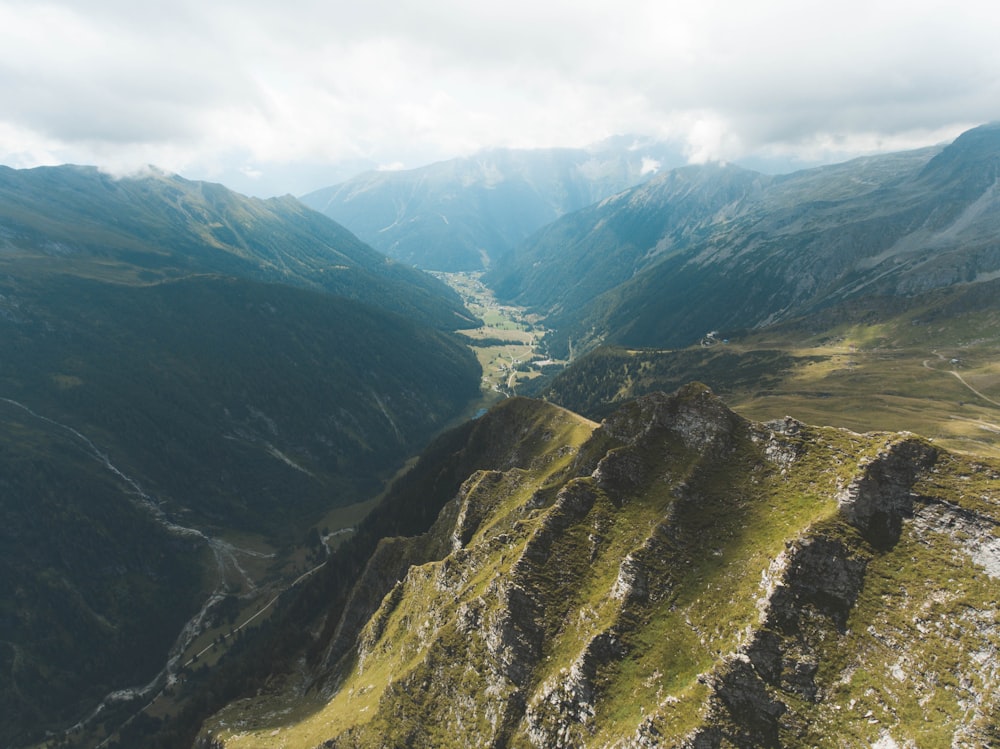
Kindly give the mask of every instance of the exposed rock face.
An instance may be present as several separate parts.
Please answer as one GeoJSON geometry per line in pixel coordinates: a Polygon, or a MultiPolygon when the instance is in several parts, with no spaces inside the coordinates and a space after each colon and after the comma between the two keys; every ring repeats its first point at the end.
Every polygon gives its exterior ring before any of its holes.
{"type": "Polygon", "coordinates": [[[725,449],[737,432],[746,428],[746,422],[728,408],[703,385],[693,383],[681,389],[671,397],[661,393],[654,393],[637,400],[621,409],[602,423],[602,431],[608,436],[629,445],[640,444],[658,431],[664,431],[677,438],[690,450],[725,449]]]}
{"type": "MultiPolygon", "coordinates": [[[[327,683],[311,718],[277,728],[328,746],[651,747],[728,747],[989,745],[1000,703],[1000,627],[994,612],[1000,557],[997,469],[943,453],[911,435],[861,435],[806,426],[792,420],[753,425],[728,411],[707,389],[693,384],[670,397],[659,394],[633,402],[567,449],[553,430],[532,459],[473,472],[420,545],[426,560],[396,578],[327,683]]],[[[266,746],[275,723],[255,725],[244,709],[239,721],[226,712],[211,726],[217,747],[266,746]]],[[[403,554],[373,566],[398,569],[403,554]]]]}
{"type": "Polygon", "coordinates": [[[868,541],[876,545],[891,545],[897,541],[901,532],[903,519],[912,515],[913,501],[910,489],[918,473],[932,464],[936,454],[933,448],[920,440],[903,438],[886,444],[875,457],[859,466],[860,473],[837,499],[846,520],[859,529],[868,541]]]}

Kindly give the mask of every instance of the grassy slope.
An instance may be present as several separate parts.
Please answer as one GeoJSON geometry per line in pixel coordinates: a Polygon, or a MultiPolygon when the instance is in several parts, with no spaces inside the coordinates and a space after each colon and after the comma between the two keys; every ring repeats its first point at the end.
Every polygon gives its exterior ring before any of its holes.
{"type": "Polygon", "coordinates": [[[548,398],[567,407],[597,417],[627,399],[656,390],[671,390],[693,379],[707,383],[741,414],[760,421],[791,415],[805,422],[849,428],[855,431],[904,430],[924,435],[953,450],[986,455],[1000,456],[1000,371],[998,363],[1000,316],[995,300],[996,283],[974,290],[959,289],[931,294],[902,302],[875,300],[786,325],[733,337],[729,343],[671,351],[600,349],[574,363],[545,393],[548,398]]]}
{"type": "MultiPolygon", "coordinates": [[[[1000,455],[1000,375],[996,362],[1000,344],[1000,312],[994,303],[973,297],[968,303],[952,304],[946,292],[925,303],[896,314],[880,312],[834,325],[820,334],[804,335],[801,329],[776,330],[777,335],[762,334],[752,345],[763,345],[784,340],[785,351],[806,358],[785,377],[777,387],[758,393],[745,393],[733,401],[735,407],[753,418],[780,412],[791,413],[806,421],[832,424],[858,430],[907,430],[926,436],[951,449],[995,456],[1000,455]]],[[[988,297],[996,292],[995,283],[981,292],[988,297]]]]}
{"type": "MultiPolygon", "coordinates": [[[[353,722],[364,722],[375,716],[375,709],[389,683],[412,672],[420,664],[412,661],[413,649],[401,646],[385,648],[386,658],[377,666],[381,679],[367,670],[350,676],[350,685],[339,690],[337,698],[330,704],[296,695],[279,696],[246,706],[238,702],[212,720],[216,736],[225,740],[227,746],[270,746],[270,736],[277,731],[287,746],[312,747],[331,735],[331,727],[348,727],[353,722]]],[[[487,480],[482,489],[492,485],[498,494],[484,501],[490,503],[489,528],[492,534],[520,521],[519,505],[529,499],[529,494],[567,469],[578,447],[592,432],[594,424],[560,409],[550,409],[543,413],[518,418],[509,424],[519,435],[532,437],[531,452],[525,459],[533,466],[527,470],[514,468],[511,476],[527,478],[523,485],[515,478],[497,487],[487,480]]],[[[480,590],[494,577],[510,566],[510,558],[498,568],[491,568],[489,559],[480,557],[485,566],[479,569],[471,585],[480,590]]],[[[437,568],[438,562],[414,569],[403,586],[422,586],[428,583],[426,572],[437,568]]],[[[473,432],[467,450],[487,458],[493,451],[476,445],[484,439],[495,442],[498,438],[486,435],[476,436],[473,432]]],[[[441,521],[430,533],[433,545],[450,534],[447,521],[441,521]]],[[[391,626],[398,636],[404,637],[411,624],[404,615],[394,619],[391,626]]],[[[500,406],[506,412],[526,410],[518,401],[508,401],[500,406]]],[[[502,443],[514,441],[509,449],[519,450],[514,433],[499,438],[502,443]]],[[[475,494],[483,474],[476,473],[469,488],[475,494]]],[[[458,600],[449,594],[445,604],[452,612],[458,600]]],[[[416,543],[425,547],[429,541],[417,538],[416,543]]],[[[420,595],[416,594],[411,605],[419,605],[420,595]]],[[[480,538],[487,532],[480,528],[475,537],[480,538]]],[[[432,475],[438,471],[431,466],[432,475]]]]}
{"type": "MultiPolygon", "coordinates": [[[[483,514],[465,543],[442,560],[418,566],[388,596],[359,639],[359,655],[332,700],[261,710],[260,702],[234,706],[212,725],[224,747],[313,747],[337,735],[337,746],[470,746],[497,740],[501,746],[610,746],[640,730],[653,732],[661,746],[676,746],[709,718],[712,673],[723,673],[725,657],[746,646],[755,628],[773,561],[790,548],[840,536],[872,570],[845,631],[817,610],[801,620],[807,641],[818,642],[818,683],[830,698],[814,703],[786,690],[777,693],[791,711],[782,724],[784,746],[834,746],[847,734],[872,743],[887,729],[900,740],[935,741],[970,719],[967,695],[980,694],[985,715],[996,708],[997,675],[970,673],[977,654],[995,652],[997,645],[990,580],[945,535],[919,533],[911,523],[896,547],[870,548],[838,514],[836,496],[865,461],[885,447],[886,435],[859,435],[828,428],[805,428],[777,441],[790,459],[764,458],[769,439],[737,427],[699,450],[667,426],[628,448],[601,431],[579,449],[578,465],[613,448],[603,470],[618,479],[578,478],[565,482],[558,498],[542,487],[553,478],[549,470],[474,475],[467,484],[466,506],[483,514]],[[933,701],[924,702],[922,688],[885,681],[906,642],[905,677],[928,685],[933,701]],[[646,574],[640,594],[621,592],[626,558],[640,562],[646,574]],[[564,712],[589,689],[588,712],[564,712]],[[531,672],[519,677],[510,664],[524,661],[531,672]],[[613,656],[601,656],[601,643],[612,643],[613,656]],[[985,615],[989,627],[977,633],[974,625],[985,615]],[[867,709],[878,711],[878,723],[868,720],[867,709]]],[[[918,489],[998,519],[991,470],[948,455],[918,489]]]]}
{"type": "MultiPolygon", "coordinates": [[[[150,495],[172,521],[217,535],[239,530],[276,548],[299,542],[329,507],[358,501],[478,394],[479,370],[471,352],[449,336],[387,312],[316,291],[243,280],[203,277],[143,286],[111,284],[66,276],[0,281],[0,329],[5,351],[0,361],[0,396],[23,404],[37,415],[5,402],[0,417],[0,509],[4,522],[0,577],[14,587],[0,596],[0,668],[12,677],[0,691],[0,739],[22,744],[34,733],[76,722],[112,689],[146,683],[160,668],[181,627],[216,583],[213,560],[203,545],[167,537],[148,512],[134,507],[135,491],[96,457],[99,451],[150,495]]],[[[259,581],[277,573],[246,564],[259,581]]]]}

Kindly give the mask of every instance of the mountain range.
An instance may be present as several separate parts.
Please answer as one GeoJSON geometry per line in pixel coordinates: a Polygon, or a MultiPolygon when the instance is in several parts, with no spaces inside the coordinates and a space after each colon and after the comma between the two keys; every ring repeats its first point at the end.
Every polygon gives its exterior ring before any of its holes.
{"type": "Polygon", "coordinates": [[[1000,320],[1000,125],[984,125],[947,144],[773,177],[725,163],[672,167],[671,155],[627,138],[590,150],[497,151],[413,171],[366,174],[303,200],[344,220],[345,227],[291,197],[261,201],[157,171],[120,179],[83,166],[0,172],[0,674],[0,747],[82,747],[665,747],[990,746],[1000,743],[1000,635],[995,609],[1000,563],[998,335],[1000,320]],[[559,374],[516,378],[531,362],[503,358],[505,381],[542,399],[481,392],[481,353],[508,340],[542,337],[533,358],[568,360],[559,374]],[[409,263],[483,281],[501,302],[521,310],[475,337],[454,334],[481,325],[456,292],[409,263]]]}
{"type": "Polygon", "coordinates": [[[760,327],[875,295],[905,298],[943,287],[982,283],[1000,277],[1000,248],[996,239],[1000,225],[1000,125],[988,125],[969,131],[947,146],[868,158],[777,177],[752,172],[733,165],[690,166],[659,175],[648,182],[558,220],[503,258],[484,278],[501,299],[527,307],[541,315],[556,332],[550,339],[556,353],[567,354],[570,342],[581,352],[601,342],[637,347],[685,347],[709,331],[734,331],[760,327]]]}
{"type": "Polygon", "coordinates": [[[349,228],[380,251],[418,267],[439,271],[471,271],[485,269],[538,229],[565,214],[584,207],[653,176],[659,171],[684,163],[683,155],[674,147],[644,138],[618,136],[582,149],[496,149],[411,170],[369,172],[342,183],[301,196],[301,201],[349,228]]]}

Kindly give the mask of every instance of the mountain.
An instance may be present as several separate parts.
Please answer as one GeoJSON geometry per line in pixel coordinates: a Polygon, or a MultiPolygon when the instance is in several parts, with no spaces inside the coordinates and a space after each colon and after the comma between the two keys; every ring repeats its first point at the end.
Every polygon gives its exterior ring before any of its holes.
{"type": "Polygon", "coordinates": [[[671,395],[652,394],[624,406],[598,425],[549,404],[513,398],[445,439],[391,495],[421,497],[440,513],[423,534],[381,540],[359,574],[346,577],[329,610],[320,605],[315,624],[299,620],[310,641],[284,678],[270,680],[270,688],[234,702],[204,725],[198,748],[399,746],[690,747],[988,746],[1000,741],[995,596],[1000,564],[995,529],[1000,519],[997,463],[949,453],[911,434],[868,433],[813,427],[789,418],[767,423],[747,422],[696,383],[671,395]],[[457,490],[452,479],[458,471],[471,469],[457,490]]]}
{"type": "Polygon", "coordinates": [[[15,264],[17,273],[69,273],[123,283],[149,283],[201,274],[217,274],[317,289],[405,314],[446,331],[474,325],[457,296],[435,278],[384,257],[342,227],[288,197],[264,200],[245,197],[216,184],[195,182],[153,170],[134,178],[116,178],[91,167],[62,166],[22,170],[0,167],[0,262],[5,268],[15,264]]]}
{"type": "Polygon", "coordinates": [[[968,132],[946,147],[868,158],[779,177],[765,176],[730,165],[687,167],[660,175],[645,184],[566,217],[543,229],[487,273],[486,280],[504,300],[527,306],[546,316],[546,325],[557,330],[552,342],[555,351],[565,353],[571,343],[581,352],[601,341],[628,346],[678,347],[692,344],[708,331],[757,328],[844,302],[879,295],[902,297],[952,285],[983,283],[1000,275],[1000,254],[995,240],[1000,221],[1000,125],[986,125],[968,132]]]}
{"type": "Polygon", "coordinates": [[[710,385],[731,407],[747,417],[766,420],[788,413],[807,421],[861,431],[880,430],[913,431],[955,451],[1000,456],[1000,428],[997,424],[996,362],[1000,339],[1000,278],[969,284],[958,284],[904,296],[886,294],[851,299],[787,321],[731,334],[733,338],[706,334],[690,346],[674,349],[600,346],[581,355],[557,375],[536,381],[539,397],[599,420],[629,400],[657,390],[674,389],[693,378],[710,385]]]}
{"type": "Polygon", "coordinates": [[[412,170],[368,172],[346,182],[303,195],[301,201],[346,226],[387,255],[422,268],[445,271],[470,271],[488,267],[531,233],[561,216],[649,178],[660,169],[685,162],[678,151],[662,144],[621,136],[584,149],[497,149],[412,170]]]}
{"type": "Polygon", "coordinates": [[[481,369],[471,353],[449,330],[474,323],[456,296],[427,275],[386,259],[329,220],[293,200],[254,201],[221,188],[159,174],[117,180],[91,169],[66,167],[25,171],[0,170],[0,568],[0,698],[0,746],[24,746],[79,723],[91,731],[112,723],[121,705],[147,699],[179,675],[194,643],[230,609],[273,597],[289,576],[298,576],[294,556],[330,509],[370,498],[399,466],[478,398],[481,369]]]}
{"type": "Polygon", "coordinates": [[[546,226],[486,275],[486,280],[499,296],[558,316],[565,310],[573,310],[592,301],[595,297],[626,282],[664,258],[708,235],[715,223],[728,220],[733,208],[753,199],[770,178],[738,167],[711,164],[674,169],[635,189],[615,195],[546,226]],[[569,284],[569,276],[575,273],[574,282],[569,284]]]}

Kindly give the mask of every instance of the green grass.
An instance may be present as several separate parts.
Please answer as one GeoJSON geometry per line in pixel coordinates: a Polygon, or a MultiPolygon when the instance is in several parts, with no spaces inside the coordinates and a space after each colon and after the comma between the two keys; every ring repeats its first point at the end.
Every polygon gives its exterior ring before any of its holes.
{"type": "Polygon", "coordinates": [[[775,328],[748,335],[725,344],[672,351],[600,349],[579,360],[555,380],[545,394],[549,399],[592,417],[603,416],[618,403],[654,390],[671,392],[692,379],[706,383],[736,411],[751,419],[765,421],[790,415],[806,423],[840,427],[858,431],[910,431],[929,438],[945,448],[971,454],[1000,457],[1000,313],[992,309],[953,311],[946,300],[902,312],[882,311],[879,321],[842,323],[831,326],[822,321],[775,328]]]}
{"type": "Polygon", "coordinates": [[[541,371],[527,366],[530,361],[547,359],[541,347],[542,338],[546,331],[537,324],[537,320],[518,307],[498,304],[493,294],[480,280],[482,273],[467,272],[463,273],[439,273],[435,274],[461,296],[471,313],[483,322],[483,327],[462,330],[461,334],[468,339],[483,371],[482,389],[488,401],[492,401],[502,395],[517,395],[525,384],[541,376],[541,371]]]}
{"type": "MultiPolygon", "coordinates": [[[[973,674],[979,653],[989,663],[1000,649],[1000,625],[993,601],[995,582],[969,564],[961,536],[933,540],[908,529],[895,547],[876,551],[839,514],[836,496],[886,444],[891,435],[807,426],[777,439],[789,461],[764,460],[770,437],[735,420],[709,448],[696,452],[668,425],[625,447],[609,436],[610,430],[640,429],[650,414],[635,403],[582,444],[592,425],[566,416],[542,430],[548,436],[533,443],[534,460],[514,470],[476,473],[465,486],[473,531],[467,545],[442,559],[411,567],[405,581],[389,594],[361,637],[361,651],[330,702],[306,702],[294,695],[233,707],[215,720],[227,747],[311,747],[349,731],[357,746],[399,745],[464,746],[488,742],[503,722],[510,747],[526,747],[560,737],[573,746],[607,746],[627,739],[648,721],[665,746],[676,745],[693,730],[730,719],[713,708],[713,678],[725,678],[727,657],[742,651],[762,626],[770,586],[785,573],[774,561],[825,541],[867,565],[867,578],[843,631],[821,604],[789,599],[793,624],[770,624],[788,661],[816,657],[821,700],[815,703],[778,683],[765,689],[789,708],[779,725],[783,746],[873,745],[887,728],[897,741],[912,740],[918,746],[948,745],[963,721],[984,727],[996,710],[997,676],[989,667],[973,674]],[[526,651],[530,672],[521,685],[500,678],[502,649],[493,652],[486,634],[505,622],[542,636],[541,652],[526,651]],[[578,723],[568,716],[570,674],[595,638],[611,634],[625,655],[598,656],[585,678],[592,690],[594,714],[578,723]],[[646,575],[648,596],[615,597],[612,592],[629,555],[646,575]],[[538,608],[512,610],[505,605],[508,590],[521,590],[538,608]],[[967,710],[976,694],[986,696],[981,717],[967,710]],[[516,687],[522,688],[527,711],[510,702],[516,687]],[[560,448],[567,440],[580,449],[574,453],[560,448]],[[602,456],[602,472],[588,475],[602,456]]],[[[995,489],[1000,470],[976,459],[946,453],[914,485],[914,492],[997,518],[995,489]]],[[[690,408],[702,391],[692,387],[670,403],[690,408]]],[[[419,543],[436,543],[451,533],[443,524],[419,543]]]]}

